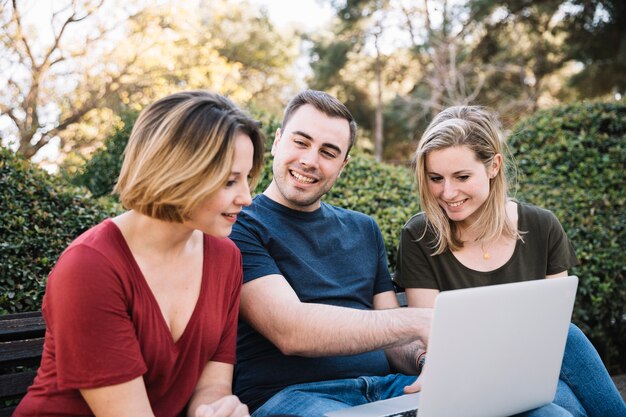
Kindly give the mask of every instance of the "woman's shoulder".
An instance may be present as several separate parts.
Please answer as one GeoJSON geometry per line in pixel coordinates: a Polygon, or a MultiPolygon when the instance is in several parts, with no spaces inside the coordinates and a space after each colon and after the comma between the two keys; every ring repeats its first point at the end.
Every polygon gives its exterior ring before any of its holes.
{"type": "Polygon", "coordinates": [[[63,252],[55,264],[50,273],[46,292],[56,292],[65,296],[70,293],[87,296],[117,293],[125,278],[132,275],[134,270],[133,264],[129,260],[129,252],[119,230],[109,219],[90,229],[73,241],[63,252]]]}
{"type": "Polygon", "coordinates": [[[555,214],[551,210],[531,204],[522,202],[517,202],[519,208],[518,211],[520,219],[525,225],[536,225],[539,227],[545,227],[559,222],[555,214]]]}
{"type": "Polygon", "coordinates": [[[205,246],[205,253],[214,259],[233,260],[240,262],[241,256],[240,250],[234,242],[228,237],[220,238],[204,234],[205,246]]]}
{"type": "Polygon", "coordinates": [[[77,261],[89,259],[89,263],[94,261],[93,257],[110,260],[119,257],[120,253],[125,246],[125,242],[118,228],[110,218],[105,220],[89,229],[77,237],[63,252],[59,260],[60,261],[64,258],[70,257],[77,261]],[[93,254],[89,258],[87,254],[93,254]]]}
{"type": "Polygon", "coordinates": [[[435,233],[426,216],[424,212],[419,212],[411,217],[404,225],[402,229],[402,234],[407,237],[409,237],[413,240],[420,241],[420,242],[427,241],[429,242],[433,240],[435,236],[435,233]]]}
{"type": "Polygon", "coordinates": [[[88,229],[74,239],[68,247],[82,244],[91,245],[96,245],[105,241],[116,235],[117,228],[111,218],[105,218],[103,221],[88,229]]]}
{"type": "Polygon", "coordinates": [[[426,216],[424,212],[419,212],[411,217],[404,225],[402,229],[413,232],[418,232],[423,233],[427,225],[427,220],[426,216]]]}

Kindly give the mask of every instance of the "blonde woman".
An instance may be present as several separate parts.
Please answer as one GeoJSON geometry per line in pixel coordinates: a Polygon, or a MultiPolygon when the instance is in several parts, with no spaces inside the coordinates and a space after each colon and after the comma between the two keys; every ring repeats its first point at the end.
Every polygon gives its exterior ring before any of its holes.
{"type": "Polygon", "coordinates": [[[250,181],[254,182],[262,169],[263,139],[257,124],[226,98],[203,90],[174,94],[157,101],[140,114],[130,137],[116,190],[127,211],[92,228],[76,239],[63,253],[49,276],[43,307],[47,330],[41,366],[33,384],[15,412],[15,416],[96,416],[101,417],[184,416],[248,416],[247,407],[231,394],[239,300],[242,277],[240,252],[227,237],[242,207],[250,204],[250,181]]]}
{"type": "MultiPolygon", "coordinates": [[[[436,296],[441,291],[535,279],[566,277],[570,268],[578,263],[574,250],[557,218],[548,210],[515,201],[508,196],[503,135],[496,115],[485,108],[477,106],[459,106],[446,109],[435,117],[418,143],[415,160],[420,202],[423,211],[409,220],[402,230],[394,282],[406,289],[408,304],[415,307],[433,307],[436,296]]],[[[571,324],[556,397],[553,404],[523,414],[527,416],[559,415],[568,416],[626,416],[626,407],[593,346],[578,328],[571,324]]]]}

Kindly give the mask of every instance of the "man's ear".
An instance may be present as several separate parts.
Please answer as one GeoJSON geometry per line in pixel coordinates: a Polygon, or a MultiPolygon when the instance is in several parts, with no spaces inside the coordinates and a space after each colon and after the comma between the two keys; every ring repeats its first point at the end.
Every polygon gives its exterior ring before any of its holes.
{"type": "Polygon", "coordinates": [[[348,163],[351,157],[349,154],[348,154],[343,162],[339,175],[341,175],[341,174],[348,163]]]}
{"type": "Polygon", "coordinates": [[[281,130],[282,129],[278,128],[275,133],[274,142],[273,140],[271,151],[271,155],[274,156],[275,154],[275,148],[280,140],[281,138],[281,130]]]}

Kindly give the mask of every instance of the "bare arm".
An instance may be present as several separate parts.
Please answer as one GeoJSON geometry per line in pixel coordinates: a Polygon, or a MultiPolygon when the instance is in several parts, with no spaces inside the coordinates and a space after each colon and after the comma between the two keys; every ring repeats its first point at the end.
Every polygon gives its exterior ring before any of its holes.
{"type": "Polygon", "coordinates": [[[97,388],[80,390],[81,394],[96,417],[154,417],[149,401],[143,379],[141,376],[130,381],[120,384],[97,388]]]}
{"type": "MultiPolygon", "coordinates": [[[[417,359],[420,354],[425,351],[426,346],[421,340],[417,340],[401,346],[392,347],[385,350],[387,358],[394,369],[408,375],[417,373],[417,359]]],[[[374,308],[378,310],[399,308],[399,306],[396,295],[391,291],[374,295],[374,308]]]]}
{"type": "Polygon", "coordinates": [[[427,308],[434,308],[435,300],[440,291],[435,289],[413,288],[406,288],[405,290],[407,298],[407,302],[408,306],[412,307],[427,308]]]}
{"type": "Polygon", "coordinates": [[[432,313],[430,309],[409,308],[384,310],[361,310],[321,304],[301,302],[291,287],[282,275],[269,275],[244,284],[242,291],[240,313],[243,318],[287,355],[297,355],[311,357],[354,354],[403,345],[419,339],[426,345],[429,332],[432,313]]]}
{"type": "Polygon", "coordinates": [[[209,362],[205,367],[190,401],[187,414],[188,417],[245,417],[249,416],[247,405],[242,404],[236,396],[232,395],[233,366],[229,364],[218,362],[209,362]]]}

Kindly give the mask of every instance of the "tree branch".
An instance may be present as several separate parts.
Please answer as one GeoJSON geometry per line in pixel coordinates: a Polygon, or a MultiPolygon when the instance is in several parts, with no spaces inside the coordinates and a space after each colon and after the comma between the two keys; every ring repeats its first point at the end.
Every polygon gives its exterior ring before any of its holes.
{"type": "Polygon", "coordinates": [[[4,104],[0,103],[0,112],[8,116],[19,129],[20,120],[16,117],[14,113],[14,109],[4,104]]]}
{"type": "Polygon", "coordinates": [[[23,31],[21,15],[18,9],[17,4],[17,0],[12,0],[13,12],[12,19],[16,26],[16,37],[18,42],[19,42],[24,46],[27,56],[30,61],[32,66],[36,66],[35,60],[30,47],[26,38],[23,31]]]}

